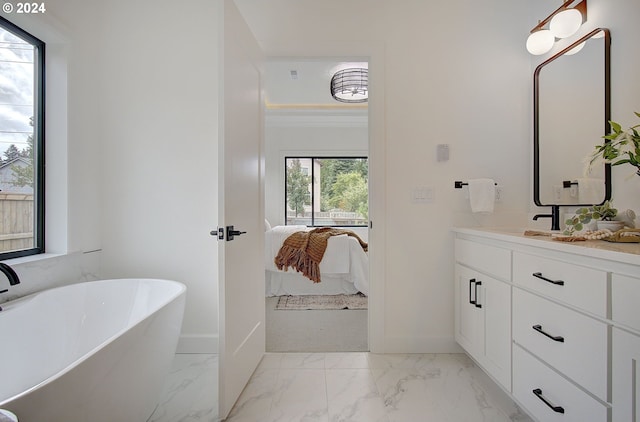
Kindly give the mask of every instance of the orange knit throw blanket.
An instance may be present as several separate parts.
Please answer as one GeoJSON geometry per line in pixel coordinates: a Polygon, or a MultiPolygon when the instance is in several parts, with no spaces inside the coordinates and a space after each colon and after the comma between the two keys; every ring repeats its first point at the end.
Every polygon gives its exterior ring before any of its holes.
{"type": "Polygon", "coordinates": [[[332,227],[324,227],[306,231],[302,231],[296,232],[286,238],[274,261],[277,269],[287,271],[290,266],[300,272],[315,283],[321,282],[320,275],[319,265],[324,255],[329,237],[345,234],[349,236],[354,237],[358,240],[364,251],[368,251],[368,244],[353,232],[349,230],[330,228],[332,227]]]}

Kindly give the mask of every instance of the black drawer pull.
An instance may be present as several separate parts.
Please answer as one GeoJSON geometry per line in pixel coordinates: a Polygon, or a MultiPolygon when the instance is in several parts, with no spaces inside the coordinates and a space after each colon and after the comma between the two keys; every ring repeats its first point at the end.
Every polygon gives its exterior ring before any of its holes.
{"type": "Polygon", "coordinates": [[[545,398],[544,398],[542,394],[542,390],[538,388],[533,390],[534,395],[535,395],[541,400],[550,408],[555,412],[564,414],[565,411],[563,407],[559,406],[555,406],[551,403],[545,398]]]}
{"type": "Polygon", "coordinates": [[[482,285],[482,283],[481,281],[477,281],[475,284],[475,299],[476,297],[475,303],[474,303],[477,308],[482,308],[482,306],[479,302],[478,304],[478,294],[477,287],[482,285]]]}
{"type": "Polygon", "coordinates": [[[541,272],[538,272],[531,274],[535,277],[556,285],[564,285],[564,281],[562,280],[552,280],[547,278],[543,276],[541,272]]]}
{"type": "Polygon", "coordinates": [[[471,300],[472,294],[472,284],[475,284],[476,282],[475,278],[469,280],[469,303],[473,305],[477,304],[475,299],[471,300]]]}
{"type": "Polygon", "coordinates": [[[531,327],[533,328],[533,329],[551,339],[558,342],[564,342],[564,337],[560,336],[553,336],[549,334],[542,330],[542,326],[540,325],[535,325],[531,327]]]}

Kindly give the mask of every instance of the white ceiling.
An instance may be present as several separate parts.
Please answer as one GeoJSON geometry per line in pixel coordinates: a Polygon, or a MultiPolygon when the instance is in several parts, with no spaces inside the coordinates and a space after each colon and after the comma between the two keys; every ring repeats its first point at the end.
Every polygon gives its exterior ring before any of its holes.
{"type": "Polygon", "coordinates": [[[330,93],[330,80],[335,72],[342,69],[353,67],[361,67],[368,68],[368,62],[354,62],[333,60],[303,59],[273,59],[267,61],[265,67],[265,92],[267,105],[278,106],[306,105],[335,106],[346,105],[333,99],[330,93]],[[291,77],[291,70],[297,71],[297,80],[291,77]]]}

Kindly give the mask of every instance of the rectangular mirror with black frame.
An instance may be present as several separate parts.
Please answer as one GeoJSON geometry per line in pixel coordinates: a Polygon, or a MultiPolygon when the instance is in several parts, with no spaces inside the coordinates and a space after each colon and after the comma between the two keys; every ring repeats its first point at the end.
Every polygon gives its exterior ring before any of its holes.
{"type": "Polygon", "coordinates": [[[608,29],[599,28],[591,32],[539,65],[534,72],[534,203],[539,206],[584,206],[602,203],[611,198],[610,164],[604,164],[585,175],[585,159],[610,131],[610,34],[608,29]]]}

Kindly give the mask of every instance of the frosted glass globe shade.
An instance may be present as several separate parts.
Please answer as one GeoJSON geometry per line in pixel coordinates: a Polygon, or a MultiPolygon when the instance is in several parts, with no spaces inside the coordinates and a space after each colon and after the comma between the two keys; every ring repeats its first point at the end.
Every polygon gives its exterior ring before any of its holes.
{"type": "Polygon", "coordinates": [[[585,45],[585,42],[582,42],[570,50],[564,53],[564,55],[572,55],[577,53],[582,50],[585,45]]]}
{"type": "Polygon", "coordinates": [[[555,15],[552,19],[549,25],[549,28],[552,34],[557,38],[566,38],[576,33],[582,24],[582,15],[577,9],[567,9],[555,15]]]}
{"type": "Polygon", "coordinates": [[[543,54],[547,52],[552,48],[555,41],[553,34],[548,30],[539,30],[529,35],[526,43],[526,47],[529,52],[534,55],[539,55],[543,54]]]}

